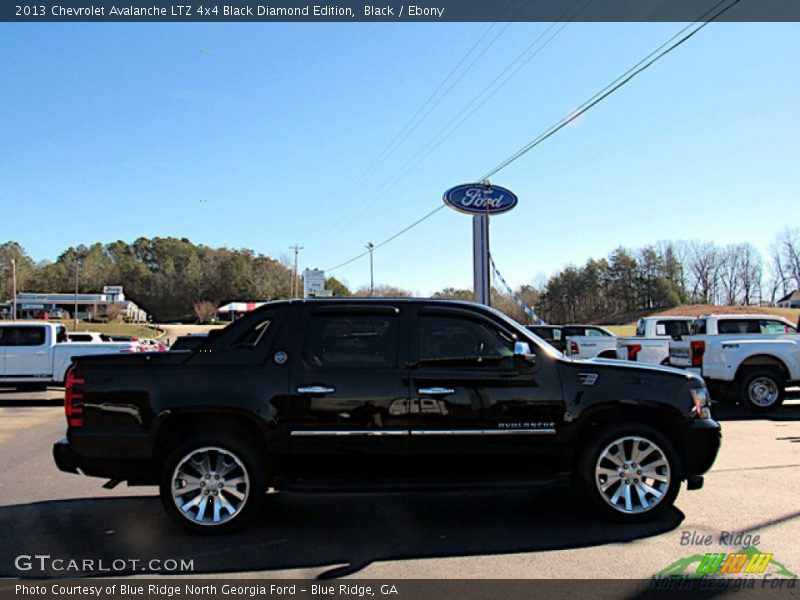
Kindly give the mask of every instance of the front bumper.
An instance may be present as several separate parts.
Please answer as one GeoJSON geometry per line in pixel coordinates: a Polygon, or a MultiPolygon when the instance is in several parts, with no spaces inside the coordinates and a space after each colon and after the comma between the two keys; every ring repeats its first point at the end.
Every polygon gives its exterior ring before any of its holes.
{"type": "Polygon", "coordinates": [[[687,434],[684,467],[684,478],[688,479],[694,477],[702,475],[712,467],[720,449],[722,436],[720,423],[712,419],[701,419],[692,422],[687,434]]]}

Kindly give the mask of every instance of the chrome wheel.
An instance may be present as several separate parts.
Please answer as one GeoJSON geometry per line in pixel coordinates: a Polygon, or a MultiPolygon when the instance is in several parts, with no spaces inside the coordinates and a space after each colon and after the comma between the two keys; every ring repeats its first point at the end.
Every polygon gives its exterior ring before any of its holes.
{"type": "Polygon", "coordinates": [[[671,480],[670,466],[665,453],[657,444],[645,438],[636,436],[626,436],[613,441],[600,453],[595,466],[595,482],[600,494],[607,504],[617,511],[624,514],[637,514],[647,512],[659,504],[667,494],[671,480]]]}
{"type": "Polygon", "coordinates": [[[780,391],[775,381],[767,377],[756,377],[749,383],[747,392],[749,400],[756,406],[764,408],[771,406],[778,401],[780,395],[780,391]]]}
{"type": "Polygon", "coordinates": [[[173,500],[182,516],[195,524],[213,526],[228,522],[239,514],[246,503],[250,489],[250,480],[247,470],[241,460],[230,451],[217,447],[204,447],[192,451],[180,460],[172,475],[171,483],[173,500]]]}

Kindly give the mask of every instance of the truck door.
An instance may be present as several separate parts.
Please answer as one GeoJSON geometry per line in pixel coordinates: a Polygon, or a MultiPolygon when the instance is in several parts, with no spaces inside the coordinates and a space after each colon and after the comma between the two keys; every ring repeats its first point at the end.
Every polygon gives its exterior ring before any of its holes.
{"type": "Polygon", "coordinates": [[[520,340],[518,333],[476,312],[439,307],[422,307],[418,313],[415,339],[412,343],[410,419],[411,423],[411,451],[418,470],[432,477],[440,473],[461,473],[465,476],[478,473],[519,474],[539,470],[544,457],[555,448],[564,413],[560,382],[553,357],[536,345],[535,362],[526,362],[514,354],[515,342],[520,340]]]}
{"type": "Polygon", "coordinates": [[[406,309],[388,304],[362,305],[311,305],[300,323],[291,374],[287,416],[283,418],[288,430],[290,451],[294,454],[316,454],[317,458],[303,462],[323,466],[332,460],[340,465],[344,456],[359,458],[357,468],[368,471],[371,477],[377,476],[388,467],[387,459],[393,456],[397,458],[407,450],[408,435],[407,418],[409,393],[406,364],[407,360],[408,333],[406,309]],[[372,464],[373,457],[378,457],[379,465],[372,464]]]}
{"type": "Polygon", "coordinates": [[[2,343],[5,355],[5,374],[9,377],[40,377],[49,375],[51,370],[51,354],[47,338],[47,330],[46,326],[28,325],[3,327],[2,343]]]}

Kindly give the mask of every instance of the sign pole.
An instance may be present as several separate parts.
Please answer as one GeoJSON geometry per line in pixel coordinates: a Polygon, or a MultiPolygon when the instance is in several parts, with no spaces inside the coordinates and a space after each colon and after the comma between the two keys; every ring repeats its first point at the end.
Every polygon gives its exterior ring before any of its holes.
{"type": "Polygon", "coordinates": [[[489,181],[485,180],[479,183],[458,185],[446,191],[443,198],[445,205],[459,212],[473,215],[473,278],[475,302],[491,307],[491,286],[489,240],[489,216],[508,212],[518,204],[518,197],[508,189],[498,186],[493,186],[489,181]]]}
{"type": "Polygon", "coordinates": [[[490,293],[489,247],[489,218],[487,214],[473,215],[473,271],[474,291],[475,301],[488,306],[491,306],[490,293]]]}

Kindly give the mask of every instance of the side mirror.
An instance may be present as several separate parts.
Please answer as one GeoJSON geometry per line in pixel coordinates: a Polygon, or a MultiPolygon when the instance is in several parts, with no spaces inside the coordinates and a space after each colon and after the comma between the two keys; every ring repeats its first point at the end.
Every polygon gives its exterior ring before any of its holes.
{"type": "Polygon", "coordinates": [[[528,342],[516,341],[514,347],[514,353],[515,359],[533,365],[536,361],[536,355],[532,353],[528,342]]]}

